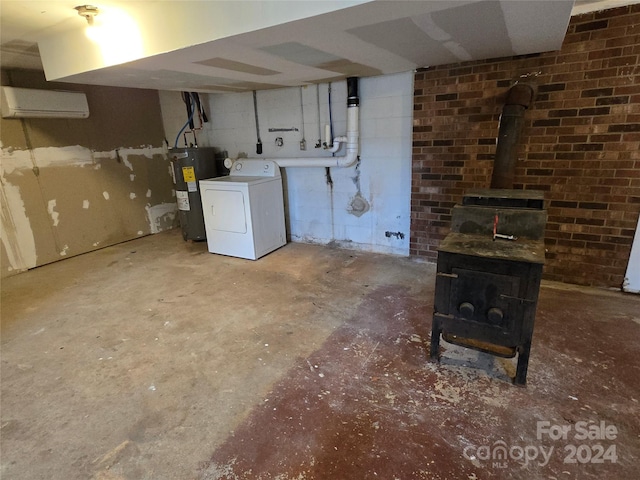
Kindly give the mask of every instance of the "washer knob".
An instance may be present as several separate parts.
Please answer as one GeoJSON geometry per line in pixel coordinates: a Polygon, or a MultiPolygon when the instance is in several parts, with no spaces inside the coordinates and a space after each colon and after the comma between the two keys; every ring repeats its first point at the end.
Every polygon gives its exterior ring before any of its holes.
{"type": "Polygon", "coordinates": [[[238,171],[240,171],[242,168],[242,163],[240,162],[236,162],[235,166],[235,170],[238,171]]]}

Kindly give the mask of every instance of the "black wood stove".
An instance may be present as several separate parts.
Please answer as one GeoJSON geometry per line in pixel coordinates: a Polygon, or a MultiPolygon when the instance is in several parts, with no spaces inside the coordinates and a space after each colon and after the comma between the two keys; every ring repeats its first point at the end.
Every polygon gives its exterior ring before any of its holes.
{"type": "Polygon", "coordinates": [[[518,355],[514,384],[525,385],[538,296],[545,254],[544,245],[544,234],[546,219],[542,192],[517,190],[488,189],[469,192],[464,196],[462,204],[453,207],[451,233],[444,239],[438,250],[437,272],[430,354],[431,358],[439,359],[440,335],[447,342],[509,358],[518,355]]]}

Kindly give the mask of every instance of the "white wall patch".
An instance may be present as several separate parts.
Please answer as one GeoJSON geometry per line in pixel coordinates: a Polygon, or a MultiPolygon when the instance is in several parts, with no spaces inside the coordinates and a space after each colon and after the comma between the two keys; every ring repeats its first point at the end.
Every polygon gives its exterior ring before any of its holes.
{"type": "Polygon", "coordinates": [[[130,199],[132,200],[136,198],[136,194],[132,192],[131,192],[129,196],[130,199]]]}
{"type": "MultiPolygon", "coordinates": [[[[19,187],[10,184],[3,178],[0,187],[0,225],[1,237],[11,270],[25,270],[36,266],[36,256],[35,241],[29,219],[26,214],[25,206],[21,196],[19,187]]],[[[4,161],[2,167],[4,168],[4,161]]]]}
{"type": "Polygon", "coordinates": [[[56,200],[55,199],[48,201],[48,205],[47,210],[52,219],[53,223],[53,227],[58,226],[59,222],[59,213],[55,211],[56,204],[56,200]]]}
{"type": "Polygon", "coordinates": [[[84,209],[88,209],[90,204],[89,200],[83,200],[83,204],[82,208],[84,209]]]}
{"type": "Polygon", "coordinates": [[[60,147],[40,147],[30,150],[16,150],[11,147],[2,148],[3,169],[8,175],[16,169],[31,168],[35,165],[41,168],[53,166],[77,166],[84,167],[89,165],[96,169],[100,169],[102,164],[96,160],[108,159],[115,160],[119,157],[125,166],[133,172],[133,165],[128,159],[129,155],[151,158],[156,155],[166,156],[166,152],[163,147],[153,148],[149,146],[141,148],[125,148],[108,151],[94,151],[79,145],[60,147]]]}
{"type": "Polygon", "coordinates": [[[35,165],[41,168],[63,166],[77,166],[81,167],[94,165],[94,159],[92,151],[85,147],[77,145],[76,146],[56,147],[39,147],[32,150],[35,165]]]}
{"type": "Polygon", "coordinates": [[[8,148],[2,148],[2,157],[1,168],[4,175],[9,175],[16,171],[20,172],[23,170],[27,169],[31,170],[34,166],[31,151],[27,150],[15,150],[10,147],[8,148]]]}
{"type": "Polygon", "coordinates": [[[132,183],[135,179],[135,174],[130,174],[130,181],[132,181],[132,183]]]}
{"type": "Polygon", "coordinates": [[[133,167],[132,163],[128,160],[127,156],[124,156],[122,159],[124,165],[132,171],[133,171],[133,167]]]}
{"type": "Polygon", "coordinates": [[[159,155],[166,156],[166,150],[162,147],[158,147],[156,148],[149,146],[141,148],[121,148],[117,150],[117,155],[121,158],[124,165],[132,171],[133,171],[133,165],[128,159],[129,155],[138,156],[144,156],[147,158],[152,159],[154,155],[159,155]]]}
{"type": "Polygon", "coordinates": [[[104,196],[105,200],[109,200],[110,197],[108,192],[106,191],[103,192],[103,198],[104,196]]]}
{"type": "Polygon", "coordinates": [[[144,208],[146,209],[151,233],[155,234],[172,227],[177,213],[177,203],[162,203],[157,205],[151,206],[148,205],[144,208]]]}
{"type": "Polygon", "coordinates": [[[147,198],[150,198],[152,194],[152,193],[151,189],[148,189],[146,195],[147,198]]]}

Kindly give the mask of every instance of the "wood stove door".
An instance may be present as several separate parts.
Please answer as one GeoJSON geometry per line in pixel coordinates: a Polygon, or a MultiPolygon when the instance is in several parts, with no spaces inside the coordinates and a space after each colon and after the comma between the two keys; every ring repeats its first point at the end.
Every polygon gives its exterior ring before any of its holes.
{"type": "Polygon", "coordinates": [[[501,331],[501,334],[516,339],[519,335],[518,319],[521,314],[518,302],[512,301],[519,296],[521,279],[517,276],[505,275],[481,271],[453,268],[454,279],[452,279],[449,300],[449,313],[457,317],[501,331]]]}

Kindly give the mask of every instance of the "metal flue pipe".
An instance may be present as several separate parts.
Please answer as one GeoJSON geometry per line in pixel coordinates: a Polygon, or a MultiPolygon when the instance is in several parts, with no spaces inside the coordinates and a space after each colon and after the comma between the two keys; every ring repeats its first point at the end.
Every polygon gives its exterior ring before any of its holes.
{"type": "Polygon", "coordinates": [[[509,90],[501,116],[491,183],[491,188],[498,189],[509,189],[513,188],[517,158],[517,149],[524,119],[524,113],[534,100],[536,90],[533,85],[525,83],[518,83],[509,90]]]}

